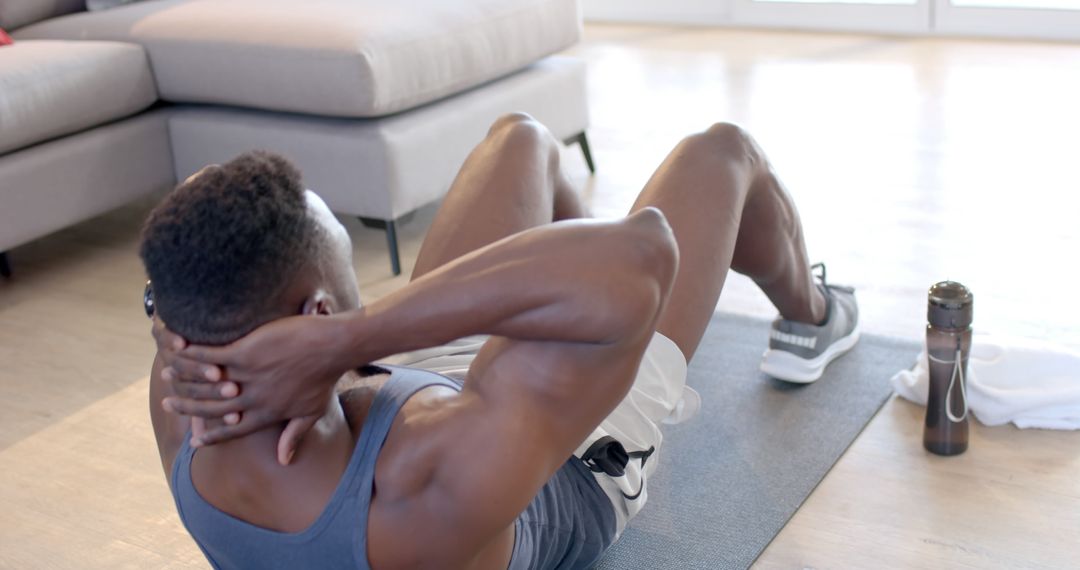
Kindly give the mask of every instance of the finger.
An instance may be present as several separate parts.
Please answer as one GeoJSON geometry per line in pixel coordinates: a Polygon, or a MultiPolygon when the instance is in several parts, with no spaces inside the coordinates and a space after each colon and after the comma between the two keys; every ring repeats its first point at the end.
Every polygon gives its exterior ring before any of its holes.
{"type": "Polygon", "coordinates": [[[193,442],[193,446],[198,447],[213,445],[248,435],[268,426],[272,422],[265,420],[261,420],[259,414],[249,413],[243,415],[241,422],[235,425],[223,425],[207,431],[197,442],[193,442]]]}
{"type": "Polygon", "coordinates": [[[157,342],[158,348],[162,350],[181,351],[187,346],[186,340],[169,330],[161,319],[156,314],[153,319],[152,334],[157,342]]]}
{"type": "Polygon", "coordinates": [[[170,382],[176,380],[188,382],[216,382],[224,378],[224,372],[220,367],[176,354],[162,372],[163,379],[170,382]],[[170,374],[166,374],[166,370],[171,370],[170,374]]]}
{"type": "Polygon", "coordinates": [[[230,413],[223,417],[226,424],[231,425],[238,424],[241,420],[241,413],[230,413]]]}
{"type": "Polygon", "coordinates": [[[206,427],[205,420],[200,417],[191,417],[191,430],[192,434],[191,445],[195,445],[196,441],[200,440],[206,431],[206,427]]]}
{"type": "Polygon", "coordinates": [[[172,381],[173,395],[179,397],[198,400],[223,400],[235,397],[239,395],[239,386],[233,382],[220,382],[216,383],[198,382],[172,381]]]}
{"type": "Polygon", "coordinates": [[[184,415],[218,419],[230,413],[242,411],[245,406],[241,398],[233,398],[221,401],[195,400],[170,396],[164,399],[162,403],[164,409],[169,412],[184,415]]]}
{"type": "Polygon", "coordinates": [[[216,364],[225,367],[238,365],[237,355],[238,349],[233,345],[217,346],[195,345],[187,345],[180,353],[187,358],[209,364],[216,364]]]}
{"type": "Polygon", "coordinates": [[[297,448],[300,442],[303,438],[314,426],[318,422],[319,416],[313,415],[291,419],[286,426],[279,439],[277,449],[278,461],[282,466],[286,466],[290,464],[295,454],[297,448]]]}

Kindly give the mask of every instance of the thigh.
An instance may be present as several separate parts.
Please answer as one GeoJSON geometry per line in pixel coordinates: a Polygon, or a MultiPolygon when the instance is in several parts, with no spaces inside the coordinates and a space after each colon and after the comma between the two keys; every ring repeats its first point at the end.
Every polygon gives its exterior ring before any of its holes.
{"type": "Polygon", "coordinates": [[[687,137],[672,151],[649,181],[631,211],[650,206],[661,209],[671,226],[679,247],[679,269],[667,304],[658,321],[657,330],[676,343],[688,362],[692,357],[710,320],[732,262],[746,196],[753,177],[754,165],[748,158],[743,133],[732,125],[716,125],[705,132],[687,137]]]}
{"type": "Polygon", "coordinates": [[[488,135],[469,155],[453,183],[424,241],[412,275],[412,280],[458,257],[508,236],[533,227],[551,222],[553,214],[553,177],[557,175],[557,152],[550,135],[543,126],[523,115],[512,115],[498,119],[488,135]]]}

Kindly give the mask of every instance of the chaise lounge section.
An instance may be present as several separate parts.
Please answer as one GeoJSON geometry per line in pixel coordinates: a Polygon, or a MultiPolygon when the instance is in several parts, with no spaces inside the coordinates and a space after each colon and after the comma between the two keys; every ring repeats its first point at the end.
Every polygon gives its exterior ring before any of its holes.
{"type": "MultiPolygon", "coordinates": [[[[175,182],[170,150],[166,114],[152,108],[158,97],[149,62],[140,45],[110,42],[33,41],[0,47],[0,252],[127,203],[141,195],[167,188],[175,182]]],[[[11,275],[6,256],[0,253],[0,275],[11,275]]]]}

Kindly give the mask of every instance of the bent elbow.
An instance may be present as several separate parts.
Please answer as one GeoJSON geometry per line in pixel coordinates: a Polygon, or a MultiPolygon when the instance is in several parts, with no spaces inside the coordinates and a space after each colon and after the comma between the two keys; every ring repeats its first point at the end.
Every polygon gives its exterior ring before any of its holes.
{"type": "Polygon", "coordinates": [[[636,212],[628,218],[628,222],[636,225],[637,234],[634,239],[638,245],[641,258],[639,265],[646,277],[655,281],[665,299],[673,283],[678,270],[679,254],[676,238],[663,213],[655,207],[646,207],[636,212]]]}
{"type": "Polygon", "coordinates": [[[619,306],[608,312],[613,316],[612,328],[620,338],[637,337],[643,334],[651,334],[660,312],[665,305],[678,269],[678,248],[674,235],[663,214],[656,208],[646,208],[635,213],[625,220],[626,232],[619,237],[622,246],[629,249],[625,258],[624,271],[619,277],[621,294],[616,296],[619,306]]]}

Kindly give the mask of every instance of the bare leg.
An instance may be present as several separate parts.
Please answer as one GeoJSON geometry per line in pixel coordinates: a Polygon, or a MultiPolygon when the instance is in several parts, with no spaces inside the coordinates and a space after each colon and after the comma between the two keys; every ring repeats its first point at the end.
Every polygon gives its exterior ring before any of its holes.
{"type": "Polygon", "coordinates": [[[816,323],[824,319],[826,304],[811,275],[800,221],[792,200],[772,171],[762,151],[744,131],[731,124],[717,124],[702,133],[685,138],[665,160],[643,190],[632,210],[652,205],[663,211],[673,229],[680,250],[680,266],[669,302],[659,320],[657,330],[672,339],[682,350],[688,361],[693,356],[715,308],[729,268],[749,276],[759,285],[785,318],[816,323]]]}
{"type": "Polygon", "coordinates": [[[458,257],[509,235],[556,220],[583,217],[585,213],[576,192],[560,169],[559,156],[560,144],[545,127],[527,115],[515,113],[503,116],[494,123],[487,136],[471,153],[460,170],[425,239],[412,275],[414,279],[458,257]]]}

